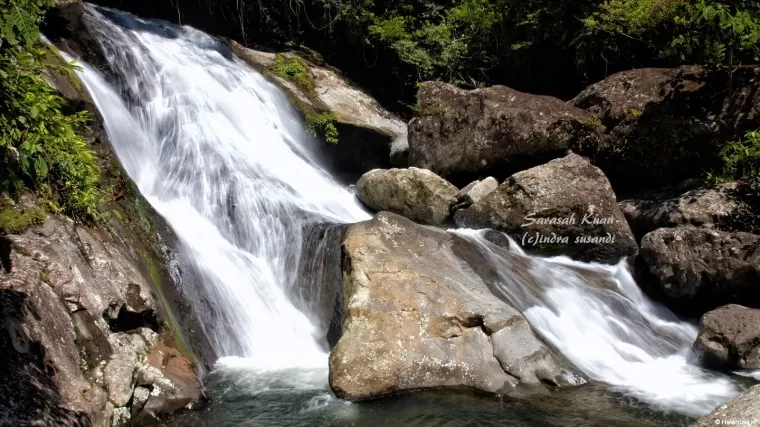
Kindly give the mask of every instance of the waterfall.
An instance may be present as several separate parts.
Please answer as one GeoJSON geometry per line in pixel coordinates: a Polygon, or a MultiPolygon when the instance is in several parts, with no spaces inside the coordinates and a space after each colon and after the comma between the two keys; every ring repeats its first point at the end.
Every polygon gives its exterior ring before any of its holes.
{"type": "MultiPolygon", "coordinates": [[[[315,312],[313,300],[332,299],[317,289],[324,270],[335,226],[370,218],[352,195],[321,168],[313,144],[285,96],[262,76],[233,55],[225,45],[199,31],[162,22],[141,20],[129,14],[86,5],[86,23],[103,48],[111,72],[108,79],[83,62],[80,76],[100,110],[112,144],[124,168],[153,207],[164,217],[178,237],[180,257],[197,281],[180,285],[225,366],[246,366],[269,372],[250,380],[258,390],[278,381],[271,372],[315,367],[323,373],[327,364],[324,323],[315,312]],[[304,281],[312,281],[304,291],[304,281]]],[[[487,241],[481,232],[461,230],[453,232],[476,243],[498,273],[498,280],[490,284],[494,293],[522,311],[539,334],[591,378],[661,408],[693,415],[702,414],[739,392],[728,377],[709,373],[687,362],[689,350],[698,330],[647,299],[640,291],[625,267],[577,263],[565,258],[545,259],[527,256],[518,249],[506,250],[487,241]]],[[[324,374],[315,380],[302,372],[295,381],[326,384],[324,374]]]]}
{"type": "Polygon", "coordinates": [[[616,265],[590,264],[573,261],[566,257],[544,258],[527,256],[511,239],[509,251],[485,239],[485,231],[456,230],[455,233],[475,243],[497,272],[498,278],[491,286],[493,292],[521,311],[536,331],[590,378],[610,384],[616,389],[659,408],[700,416],[740,392],[728,377],[706,371],[689,362],[690,349],[699,332],[694,325],[677,319],[668,309],[649,300],[638,287],[623,261],[616,265]]]}
{"type": "MultiPolygon", "coordinates": [[[[314,254],[303,254],[303,244],[308,230],[321,225],[354,222],[370,218],[351,194],[319,167],[309,147],[313,145],[284,94],[230,52],[225,45],[199,31],[162,22],[140,20],[130,14],[87,6],[86,17],[87,25],[100,44],[117,81],[109,82],[85,63],[80,75],[104,118],[107,133],[124,168],[153,207],[166,219],[180,241],[181,257],[199,280],[195,289],[183,282],[184,291],[219,356],[245,357],[245,363],[259,369],[326,367],[326,349],[320,342],[313,313],[297,309],[310,306],[297,291],[300,271],[314,254]]],[[[326,249],[317,242],[315,250],[326,249]]]]}

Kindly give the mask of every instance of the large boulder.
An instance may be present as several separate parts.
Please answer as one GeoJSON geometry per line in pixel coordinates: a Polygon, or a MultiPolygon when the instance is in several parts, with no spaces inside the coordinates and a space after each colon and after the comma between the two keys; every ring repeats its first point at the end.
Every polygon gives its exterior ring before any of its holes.
{"type": "Polygon", "coordinates": [[[4,383],[0,387],[0,425],[88,425],[107,427],[130,425],[155,425],[159,423],[155,417],[143,424],[136,424],[132,416],[136,387],[142,386],[154,394],[172,395],[181,393],[185,398],[181,407],[166,404],[156,415],[162,415],[200,400],[202,390],[193,356],[179,353],[171,330],[157,327],[166,314],[156,301],[152,274],[161,275],[157,266],[152,273],[141,262],[141,256],[131,252],[140,245],[122,229],[115,237],[97,229],[89,229],[64,218],[48,217],[43,225],[24,234],[0,236],[0,258],[3,268],[0,274],[0,323],[4,328],[1,334],[4,383]],[[171,348],[175,364],[184,363],[189,369],[182,382],[173,381],[165,366],[159,366],[154,382],[140,381],[138,373],[151,367],[148,356],[158,348],[171,348]]]}
{"type": "Polygon", "coordinates": [[[307,122],[319,114],[331,114],[334,118],[338,136],[338,144],[325,143],[319,147],[329,167],[339,173],[361,174],[374,168],[407,167],[407,124],[384,108],[373,98],[364,92],[335,69],[323,64],[317,55],[307,50],[296,52],[254,50],[230,40],[230,46],[233,52],[251,66],[260,71],[285,92],[298,111],[303,115],[307,122]],[[311,85],[305,87],[271,70],[278,56],[301,64],[311,85]]]}
{"type": "Polygon", "coordinates": [[[616,263],[622,258],[637,254],[638,249],[632,233],[617,204],[615,194],[603,173],[582,157],[572,153],[560,159],[553,160],[546,164],[513,175],[495,190],[470,207],[455,212],[454,219],[458,227],[479,229],[486,228],[502,231],[510,235],[527,249],[550,255],[566,255],[580,260],[616,263]]]}
{"type": "Polygon", "coordinates": [[[693,348],[698,360],[701,365],[711,369],[730,370],[744,369],[749,370],[760,369],[760,310],[737,305],[727,305],[707,313],[701,317],[699,334],[693,348]]]}
{"type": "Polygon", "coordinates": [[[572,100],[571,104],[597,115],[606,130],[605,138],[588,145],[575,147],[576,151],[589,157],[606,173],[617,190],[634,191],[661,186],[665,183],[673,183],[691,177],[698,177],[708,170],[721,166],[719,152],[724,142],[743,136],[744,131],[760,128],[760,67],[740,67],[733,71],[733,94],[728,95],[728,75],[726,69],[710,70],[696,66],[684,66],[673,69],[639,69],[621,72],[588,87],[572,100]]]}
{"type": "Polygon", "coordinates": [[[454,186],[431,171],[412,167],[407,169],[373,170],[363,175],[356,184],[356,194],[361,201],[376,211],[388,211],[402,215],[415,221],[433,225],[442,224],[449,216],[451,207],[455,202],[459,190],[454,186]]]}
{"type": "Polygon", "coordinates": [[[463,186],[472,179],[490,175],[502,179],[515,172],[539,165],[554,158],[563,156],[567,149],[575,145],[595,144],[600,135],[591,114],[551,97],[527,94],[502,86],[495,86],[483,89],[465,90],[440,82],[425,82],[420,88],[418,94],[418,116],[409,123],[409,165],[429,169],[463,186]]]}
{"type": "MultiPolygon", "coordinates": [[[[330,386],[338,397],[350,400],[364,400],[408,391],[443,388],[473,390],[494,394],[547,393],[547,388],[573,385],[585,381],[577,375],[533,334],[531,327],[520,313],[492,294],[483,279],[457,254],[464,253],[476,258],[480,252],[470,242],[442,230],[414,224],[407,219],[391,213],[380,213],[372,220],[351,226],[343,243],[344,261],[344,308],[343,335],[329,357],[330,386]]],[[[488,264],[484,258],[474,264],[482,268],[488,264]]]]}
{"type": "Polygon", "coordinates": [[[756,385],[738,396],[721,405],[717,408],[707,415],[701,418],[694,424],[690,427],[711,427],[725,425],[736,425],[757,426],[757,420],[760,420],[760,385],[756,385]]]}
{"type": "Polygon", "coordinates": [[[760,308],[760,236],[741,232],[732,233],[691,226],[658,229],[644,236],[641,243],[641,257],[645,263],[651,280],[666,296],[695,309],[712,309],[724,304],[739,303],[760,308]]]}
{"type": "Polygon", "coordinates": [[[620,202],[619,206],[629,223],[633,232],[639,239],[646,234],[659,228],[672,227],[684,225],[704,226],[710,228],[715,228],[737,211],[742,203],[734,198],[740,182],[733,182],[706,187],[691,188],[687,191],[678,189],[689,185],[688,181],[674,188],[640,195],[620,202]]]}

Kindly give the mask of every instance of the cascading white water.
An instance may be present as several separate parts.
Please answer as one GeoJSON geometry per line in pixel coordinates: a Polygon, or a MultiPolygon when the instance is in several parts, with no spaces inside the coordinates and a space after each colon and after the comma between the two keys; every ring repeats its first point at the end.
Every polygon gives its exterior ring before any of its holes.
{"type": "Polygon", "coordinates": [[[573,261],[566,257],[542,258],[528,256],[512,241],[509,250],[500,247],[487,240],[483,231],[459,230],[455,233],[475,243],[498,272],[499,281],[493,284],[494,291],[521,311],[536,330],[575,365],[591,378],[610,384],[619,390],[665,410],[673,410],[693,416],[703,415],[740,391],[728,377],[708,372],[688,362],[690,349],[698,333],[694,325],[678,320],[670,311],[646,298],[632,278],[623,261],[617,265],[589,264],[573,261]]]}
{"type": "Polygon", "coordinates": [[[248,365],[261,369],[326,367],[326,353],[318,344],[312,320],[296,308],[288,295],[298,280],[304,228],[313,224],[355,222],[369,217],[352,195],[315,164],[300,120],[289,107],[287,99],[259,74],[231,54],[222,44],[195,29],[139,19],[131,15],[87,6],[86,22],[105,51],[110,68],[117,73],[123,92],[119,93],[97,72],[84,63],[81,77],[104,117],[107,133],[122,164],[148,201],[166,219],[180,240],[182,254],[199,277],[197,289],[185,289],[216,351],[222,356],[244,357],[248,365]]]}
{"type": "MultiPolygon", "coordinates": [[[[303,258],[304,231],[312,226],[354,222],[370,218],[353,197],[318,166],[302,125],[281,93],[212,38],[194,29],[138,19],[129,14],[87,7],[87,23],[103,47],[116,81],[110,82],[85,63],[80,74],[105,119],[106,128],[120,161],[148,201],[167,221],[178,236],[183,259],[188,261],[199,278],[197,286],[184,289],[219,355],[239,357],[225,359],[227,366],[252,366],[260,370],[320,367],[316,380],[309,372],[297,374],[294,382],[325,385],[326,353],[317,341],[314,318],[298,301],[299,268],[308,263],[315,269],[323,257],[303,258]]],[[[696,328],[645,299],[624,267],[583,264],[560,258],[544,259],[529,257],[517,250],[507,251],[486,241],[480,232],[455,231],[475,242],[500,273],[501,281],[494,285],[498,294],[523,312],[536,330],[591,378],[603,381],[654,405],[693,415],[703,414],[738,391],[727,377],[711,375],[686,362],[688,349],[696,335],[696,328]]],[[[283,379],[269,374],[242,379],[256,390],[283,379]]],[[[324,251],[324,242],[315,244],[324,251]]]]}

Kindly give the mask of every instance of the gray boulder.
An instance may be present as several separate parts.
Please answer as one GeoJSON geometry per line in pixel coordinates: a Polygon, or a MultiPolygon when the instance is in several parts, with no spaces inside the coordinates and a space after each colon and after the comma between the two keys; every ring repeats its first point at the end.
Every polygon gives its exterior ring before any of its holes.
{"type": "Polygon", "coordinates": [[[732,233],[690,226],[658,229],[644,236],[641,243],[641,255],[654,282],[667,296],[685,303],[703,305],[707,310],[732,302],[755,306],[759,306],[760,286],[760,236],[742,232],[732,233]]]}
{"type": "Polygon", "coordinates": [[[672,69],[646,68],[620,72],[588,87],[569,103],[599,117],[605,137],[573,149],[581,154],[586,155],[606,173],[616,190],[633,192],[699,177],[707,170],[717,169],[722,165],[720,151],[725,142],[760,126],[760,115],[757,106],[760,101],[759,81],[760,67],[754,66],[738,67],[731,71],[735,96],[729,98],[726,89],[728,71],[695,66],[684,66],[672,69]]]}
{"type": "Polygon", "coordinates": [[[731,370],[744,369],[751,370],[760,369],[760,310],[737,305],[727,305],[707,313],[700,319],[700,331],[697,339],[693,347],[694,352],[700,364],[710,369],[731,370]]]}
{"type": "Polygon", "coordinates": [[[620,208],[628,221],[635,235],[639,238],[646,234],[659,228],[687,225],[701,226],[712,228],[737,211],[741,204],[730,194],[738,188],[740,182],[732,182],[713,186],[693,188],[679,192],[678,188],[647,194],[624,200],[619,203],[620,208]]]}
{"type": "Polygon", "coordinates": [[[509,234],[528,250],[534,250],[547,255],[566,255],[580,260],[616,263],[622,258],[637,254],[638,249],[632,233],[616,202],[615,194],[603,173],[580,156],[571,153],[563,158],[553,160],[546,164],[513,175],[495,190],[470,207],[455,212],[454,219],[458,227],[479,229],[489,228],[509,234]]]}
{"type": "Polygon", "coordinates": [[[447,181],[428,170],[415,168],[407,169],[375,169],[363,175],[356,184],[356,195],[364,204],[377,211],[390,211],[404,216],[410,219],[432,225],[438,225],[444,222],[449,216],[451,207],[455,203],[458,189],[447,181]]]}
{"type": "Polygon", "coordinates": [[[554,158],[562,157],[572,145],[587,145],[589,140],[595,141],[601,136],[591,114],[552,97],[527,94],[502,86],[497,86],[467,91],[441,82],[427,82],[422,84],[418,92],[419,115],[409,123],[409,165],[429,169],[455,182],[489,174],[504,178],[512,173],[539,165],[554,158]]]}
{"type": "Polygon", "coordinates": [[[709,414],[699,419],[692,427],[711,427],[723,425],[732,425],[728,423],[733,421],[735,425],[757,426],[760,419],[760,385],[757,385],[744,392],[744,393],[732,399],[715,409],[709,414]]]}
{"type": "MultiPolygon", "coordinates": [[[[439,229],[417,225],[399,215],[383,212],[373,219],[350,227],[343,243],[344,259],[344,306],[343,335],[329,357],[330,386],[338,397],[350,400],[364,400],[409,391],[425,389],[472,389],[496,395],[535,393],[548,394],[547,384],[560,387],[578,384],[585,381],[551,352],[534,334],[530,326],[520,313],[492,294],[483,279],[458,254],[464,252],[475,258],[479,252],[470,242],[439,229]]],[[[488,265],[482,259],[479,266],[488,265]]]]}

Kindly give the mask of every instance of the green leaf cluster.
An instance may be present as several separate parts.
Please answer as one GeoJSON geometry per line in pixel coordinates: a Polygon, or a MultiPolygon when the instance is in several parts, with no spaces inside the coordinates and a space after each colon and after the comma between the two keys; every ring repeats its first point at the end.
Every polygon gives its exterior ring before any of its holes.
{"type": "Polygon", "coordinates": [[[30,188],[42,194],[49,208],[60,211],[83,222],[94,222],[99,216],[98,206],[104,199],[99,188],[100,172],[97,159],[81,135],[90,119],[85,113],[68,114],[64,112],[65,101],[57,94],[44,77],[44,71],[72,74],[73,64],[62,66],[45,66],[43,60],[50,52],[48,48],[39,46],[39,17],[49,2],[37,0],[0,0],[0,30],[4,43],[0,50],[0,192],[16,196],[25,188],[30,188]]]}
{"type": "Polygon", "coordinates": [[[308,130],[312,135],[322,137],[327,142],[333,144],[337,144],[339,140],[339,135],[336,126],[337,117],[331,112],[324,112],[315,115],[307,116],[306,120],[308,124],[308,130]]]}
{"type": "Polygon", "coordinates": [[[725,182],[739,179],[760,184],[760,130],[756,130],[747,132],[743,139],[727,143],[723,148],[722,153],[723,168],[716,173],[711,173],[708,179],[713,182],[725,182]]]}
{"type": "Polygon", "coordinates": [[[269,66],[268,69],[271,73],[277,76],[293,82],[298,86],[310,92],[314,89],[314,84],[308,70],[300,61],[300,59],[294,56],[288,56],[281,54],[276,54],[274,63],[269,66]]]}
{"type": "Polygon", "coordinates": [[[31,47],[39,40],[39,31],[38,26],[42,19],[45,10],[50,6],[54,4],[54,0],[0,0],[0,40],[13,46],[18,45],[22,45],[27,47],[31,47]]]}

